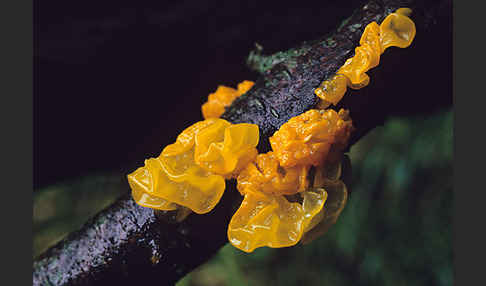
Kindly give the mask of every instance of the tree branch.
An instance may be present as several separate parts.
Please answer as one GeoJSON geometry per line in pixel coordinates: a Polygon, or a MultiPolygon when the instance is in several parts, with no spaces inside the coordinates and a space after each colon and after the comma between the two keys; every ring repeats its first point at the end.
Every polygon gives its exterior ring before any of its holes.
{"type": "MultiPolygon", "coordinates": [[[[389,49],[382,55],[380,65],[369,72],[371,81],[368,87],[358,90],[349,90],[337,108],[347,108],[357,129],[352,138],[352,144],[373,128],[384,123],[388,116],[406,115],[418,112],[430,112],[437,108],[451,105],[451,1],[430,1],[424,4],[417,1],[382,1],[372,0],[347,19],[334,33],[286,52],[279,53],[277,57],[251,56],[248,63],[262,73],[255,85],[246,95],[238,98],[221,117],[233,123],[245,122],[258,124],[260,131],[259,153],[270,150],[268,137],[290,118],[315,107],[318,101],[313,91],[322,81],[333,75],[346,59],[352,56],[365,26],[372,21],[381,22],[385,16],[400,7],[410,7],[414,10],[412,17],[417,27],[417,36],[412,46],[406,49],[389,49]]],[[[33,285],[101,285],[107,283],[121,285],[127,285],[143,281],[155,281],[160,285],[171,285],[193,269],[206,261],[227,242],[226,229],[231,217],[241,201],[234,179],[230,180],[222,200],[211,213],[203,215],[191,215],[181,223],[175,223],[170,212],[162,212],[138,206],[128,193],[121,198],[90,220],[78,231],[71,234],[40,256],[33,264],[33,285]]]]}

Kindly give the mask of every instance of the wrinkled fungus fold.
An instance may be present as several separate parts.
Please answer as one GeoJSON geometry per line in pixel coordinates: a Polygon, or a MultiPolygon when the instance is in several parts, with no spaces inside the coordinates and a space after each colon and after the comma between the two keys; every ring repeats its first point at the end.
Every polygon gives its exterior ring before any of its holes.
{"type": "Polygon", "coordinates": [[[317,166],[322,163],[329,152],[331,145],[337,141],[346,143],[353,128],[352,123],[346,111],[340,109],[339,113],[331,109],[323,110],[312,109],[298,116],[293,117],[289,121],[282,125],[278,131],[269,139],[271,146],[277,157],[283,167],[290,167],[298,165],[309,165],[317,166]]]}
{"type": "Polygon", "coordinates": [[[178,136],[176,142],[165,147],[159,157],[145,160],[145,165],[127,176],[134,200],[140,205],[160,210],[174,210],[185,207],[199,214],[207,213],[213,209],[219,201],[225,189],[225,176],[230,176],[241,163],[249,161],[256,156],[256,146],[258,142],[258,126],[251,124],[237,124],[233,125],[222,119],[210,119],[198,122],[187,128],[178,136]]]}
{"type": "Polygon", "coordinates": [[[265,246],[275,248],[292,246],[300,242],[306,244],[326,233],[335,222],[344,208],[347,200],[347,190],[345,185],[340,179],[342,172],[342,164],[340,159],[335,161],[328,161],[323,165],[317,168],[312,186],[303,191],[298,193],[298,197],[290,200],[284,195],[270,194],[257,189],[252,186],[246,185],[243,193],[244,199],[239,208],[232,218],[228,227],[228,238],[231,244],[242,251],[251,252],[257,248],[265,246]]]}
{"type": "Polygon", "coordinates": [[[410,46],[416,34],[416,30],[414,22],[408,17],[411,13],[411,9],[407,8],[400,8],[395,12],[386,17],[380,26],[380,38],[383,51],[384,51],[388,48],[393,46],[401,48],[406,48],[410,46]]]}
{"type": "Polygon", "coordinates": [[[246,93],[255,83],[251,81],[245,80],[237,85],[237,89],[225,86],[219,85],[215,92],[210,94],[206,103],[203,104],[201,108],[204,119],[215,118],[219,118],[224,112],[226,107],[230,106],[233,101],[238,97],[246,93]]]}
{"type": "Polygon", "coordinates": [[[195,159],[197,164],[208,171],[222,175],[226,177],[231,177],[234,173],[238,173],[241,168],[254,160],[257,154],[256,145],[257,147],[259,136],[258,125],[244,123],[233,125],[226,121],[219,119],[216,123],[201,131],[196,137],[195,159]]]}
{"type": "Polygon", "coordinates": [[[416,33],[415,23],[408,17],[411,13],[411,9],[407,8],[400,8],[386,17],[379,26],[376,22],[372,22],[366,26],[359,42],[359,46],[355,48],[355,52],[354,56],[346,60],[343,66],[329,79],[322,82],[319,87],[314,90],[315,94],[322,100],[319,104],[319,108],[326,108],[331,104],[336,105],[342,98],[346,92],[347,87],[359,89],[369,85],[370,79],[366,72],[379,64],[380,56],[387,48],[392,47],[406,48],[411,45],[416,33]]]}
{"type": "Polygon", "coordinates": [[[340,179],[342,172],[342,160],[337,160],[317,169],[316,172],[313,184],[313,188],[322,189],[326,190],[327,196],[326,205],[314,216],[304,231],[304,234],[301,241],[304,245],[325,234],[333,224],[335,224],[346,204],[348,194],[346,186],[340,179]]]}
{"type": "Polygon", "coordinates": [[[316,192],[305,192],[309,194],[303,195],[303,203],[294,202],[290,202],[283,196],[270,195],[262,192],[248,190],[245,194],[244,199],[240,207],[232,218],[228,227],[228,238],[231,244],[241,250],[248,252],[252,252],[255,248],[266,246],[275,248],[292,246],[298,243],[304,234],[304,230],[312,219],[323,207],[327,197],[327,193],[323,189],[316,192]]]}
{"type": "Polygon", "coordinates": [[[272,151],[257,156],[256,160],[248,165],[237,177],[237,189],[244,197],[242,204],[232,218],[228,227],[228,240],[237,248],[248,253],[259,247],[285,247],[295,245],[304,237],[309,241],[324,233],[332,225],[340,214],[333,208],[324,208],[329,194],[325,188],[330,188],[333,195],[332,207],[336,202],[336,186],[345,186],[340,180],[342,152],[346,145],[353,127],[348,111],[320,110],[311,110],[292,118],[281,126],[270,139],[272,151]],[[311,187],[309,185],[309,169],[317,166],[311,187]]]}
{"type": "Polygon", "coordinates": [[[310,166],[304,166],[304,165],[285,168],[282,167],[272,151],[264,154],[259,154],[254,162],[250,163],[239,175],[237,178],[237,188],[241,194],[245,194],[250,189],[257,189],[265,193],[283,195],[289,195],[303,191],[307,188],[308,184],[307,174],[310,166]]]}

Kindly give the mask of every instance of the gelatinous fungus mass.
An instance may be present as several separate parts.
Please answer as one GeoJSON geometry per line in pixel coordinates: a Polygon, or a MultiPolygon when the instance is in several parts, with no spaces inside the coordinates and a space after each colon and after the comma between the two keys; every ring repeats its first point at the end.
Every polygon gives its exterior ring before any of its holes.
{"type": "Polygon", "coordinates": [[[257,153],[256,148],[258,141],[258,126],[251,124],[232,124],[222,119],[210,119],[198,122],[187,128],[178,136],[176,142],[165,147],[159,157],[145,160],[145,165],[127,176],[134,200],[141,206],[162,210],[175,210],[182,207],[186,207],[199,214],[207,213],[212,210],[219,201],[225,189],[225,178],[231,177],[234,172],[249,161],[253,160],[257,153]]]}
{"type": "Polygon", "coordinates": [[[239,175],[237,179],[237,188],[240,192],[243,195],[251,189],[260,191],[269,194],[281,195],[282,194],[289,195],[304,191],[308,186],[308,181],[307,176],[310,166],[305,165],[283,168],[273,152],[267,152],[269,153],[259,154],[254,162],[250,163],[239,175]]]}
{"type": "Polygon", "coordinates": [[[255,83],[251,81],[246,80],[238,84],[237,89],[229,87],[223,86],[218,86],[217,90],[213,93],[208,96],[208,101],[202,105],[202,112],[204,119],[215,118],[219,118],[224,112],[226,107],[230,106],[233,101],[238,97],[246,93],[255,83]]]}
{"type": "Polygon", "coordinates": [[[365,73],[379,64],[380,56],[387,48],[392,47],[407,48],[412,42],[416,33],[415,23],[408,17],[411,13],[411,9],[407,8],[400,8],[386,17],[379,26],[376,22],[372,22],[366,26],[359,43],[360,45],[355,48],[355,55],[347,60],[334,76],[327,80],[323,81],[319,87],[314,90],[315,94],[322,100],[319,104],[319,108],[326,108],[331,104],[336,105],[341,100],[345,93],[347,87],[355,89],[359,89],[368,85],[370,81],[370,77],[365,73]]]}
{"type": "Polygon", "coordinates": [[[285,247],[294,245],[301,239],[305,229],[309,224],[313,217],[321,211],[327,198],[327,193],[322,189],[315,191],[308,191],[303,193],[303,203],[293,202],[288,201],[284,196],[280,196],[270,195],[263,192],[256,191],[248,190],[240,207],[232,218],[228,227],[228,237],[231,244],[241,250],[247,252],[251,252],[256,248],[264,246],[274,247],[285,247]]]}
{"type": "MultiPolygon", "coordinates": [[[[345,192],[345,186],[340,180],[342,151],[346,145],[353,128],[348,112],[344,110],[337,112],[333,110],[311,110],[292,118],[280,127],[270,139],[272,151],[265,154],[259,154],[254,162],[250,163],[237,177],[237,189],[244,197],[242,204],[232,218],[228,227],[228,238],[231,244],[243,251],[250,252],[259,247],[285,247],[295,245],[305,236],[307,242],[324,233],[340,214],[333,208],[326,212],[324,207],[328,196],[327,188],[340,190],[341,194],[345,192]],[[308,177],[309,170],[313,166],[318,166],[311,188],[308,177]]],[[[333,202],[336,201],[337,191],[333,191],[333,202]]]]}
{"type": "Polygon", "coordinates": [[[342,109],[338,112],[331,109],[323,110],[318,110],[312,109],[298,116],[292,118],[280,127],[269,140],[272,148],[283,167],[292,167],[298,165],[310,165],[317,166],[323,162],[329,151],[332,144],[336,142],[347,142],[353,128],[351,119],[348,112],[342,109]]]}

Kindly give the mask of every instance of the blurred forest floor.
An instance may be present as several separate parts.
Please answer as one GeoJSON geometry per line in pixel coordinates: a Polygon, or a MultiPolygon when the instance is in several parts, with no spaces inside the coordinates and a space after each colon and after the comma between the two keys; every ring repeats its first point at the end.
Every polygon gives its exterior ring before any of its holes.
{"type": "MultiPolygon", "coordinates": [[[[261,248],[247,255],[228,244],[207,263],[201,266],[178,282],[177,286],[234,285],[453,285],[452,224],[453,181],[453,113],[451,109],[432,114],[402,118],[392,118],[368,134],[352,147],[349,154],[352,164],[352,182],[348,187],[352,192],[347,205],[337,222],[326,235],[305,246],[301,245],[279,249],[261,248]]],[[[78,228],[91,216],[110,204],[122,193],[129,189],[124,174],[93,174],[93,175],[55,184],[35,191],[34,195],[33,238],[33,256],[37,256],[68,233],[78,228]]]]}

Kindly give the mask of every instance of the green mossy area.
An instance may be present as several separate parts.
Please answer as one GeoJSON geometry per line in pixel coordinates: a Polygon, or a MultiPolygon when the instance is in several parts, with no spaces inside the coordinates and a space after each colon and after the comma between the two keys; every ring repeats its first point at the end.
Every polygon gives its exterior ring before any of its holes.
{"type": "MultiPolygon", "coordinates": [[[[453,285],[452,260],[453,140],[453,112],[449,110],[427,115],[391,119],[368,134],[352,147],[349,155],[352,163],[351,196],[337,224],[324,236],[307,245],[279,249],[261,248],[250,254],[244,253],[227,244],[207,263],[201,266],[177,283],[178,286],[201,285],[414,285],[453,285]]],[[[33,229],[34,234],[33,247],[34,257],[68,233],[78,228],[91,216],[114,201],[128,187],[123,174],[96,174],[73,181],[66,181],[35,191],[33,229]]]]}

